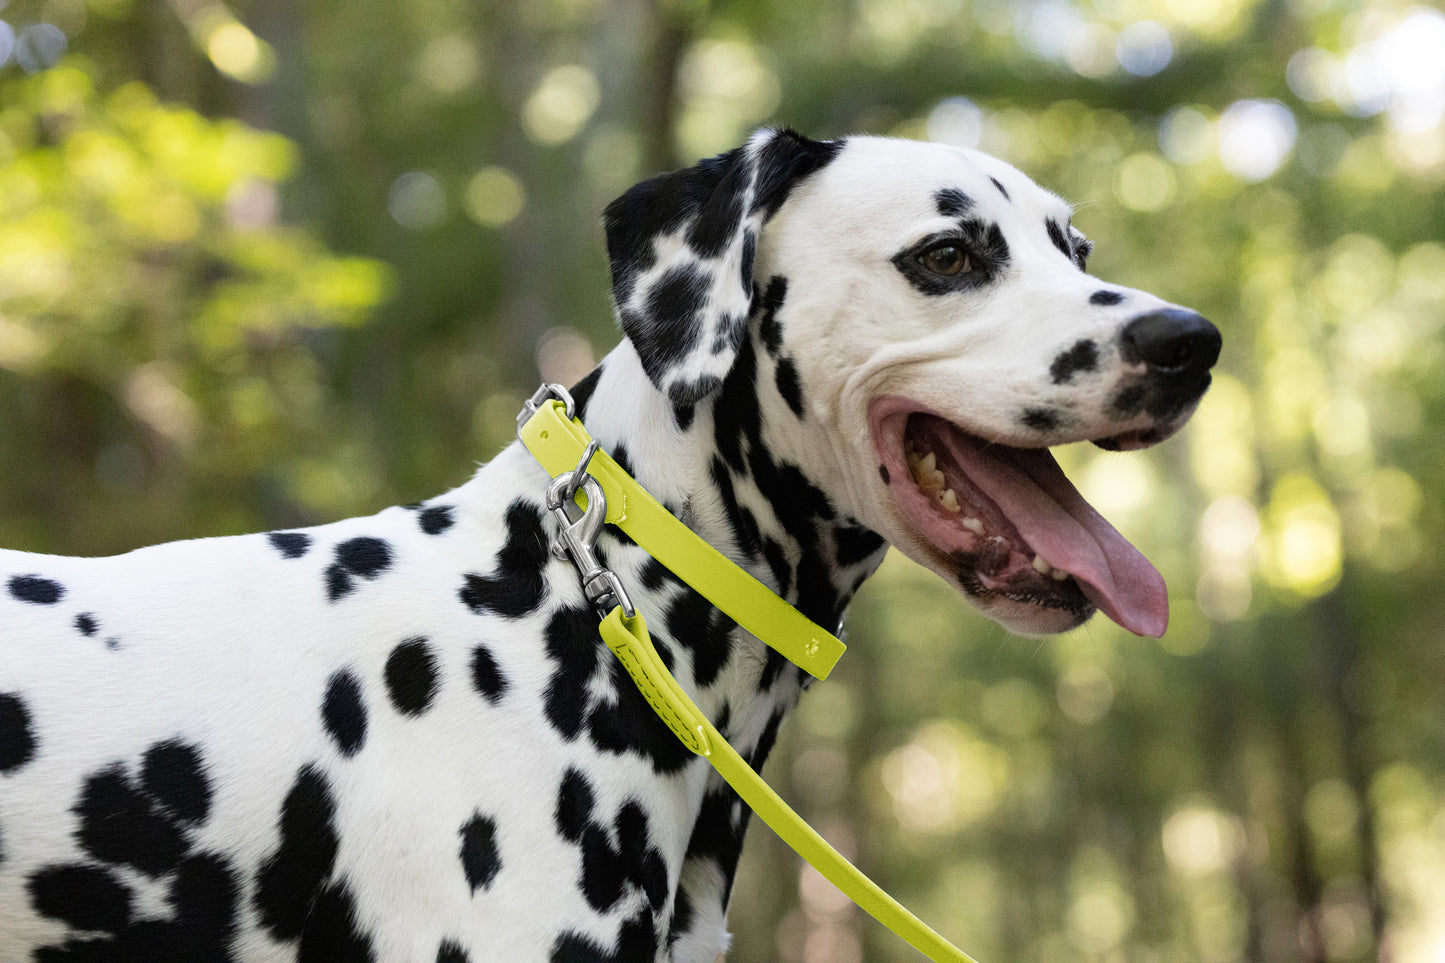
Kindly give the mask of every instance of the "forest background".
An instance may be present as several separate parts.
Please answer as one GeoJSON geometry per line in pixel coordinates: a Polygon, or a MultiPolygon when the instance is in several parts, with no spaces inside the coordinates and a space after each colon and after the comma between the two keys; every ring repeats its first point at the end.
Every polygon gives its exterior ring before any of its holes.
{"type": "MultiPolygon", "coordinates": [[[[1445,432],[1445,199],[1445,14],[1397,0],[855,0],[848,2],[577,0],[465,3],[460,0],[0,0],[0,545],[95,556],[163,540],[314,524],[430,496],[457,484],[512,437],[512,415],[539,378],[572,383],[615,343],[600,223],[602,206],[639,178],[736,145],[759,123],[786,123],[819,138],[863,131],[982,146],[1080,204],[1075,223],[1095,240],[1094,273],[1201,309],[1226,335],[1216,385],[1182,436],[1146,454],[1112,455],[1077,445],[1058,454],[1085,494],[1158,564],[1171,586],[1173,623],[1162,641],[1135,638],[1103,621],[1047,641],[1015,639],[971,612],[955,592],[895,554],[864,590],[850,617],[851,656],[806,698],[766,768],[778,789],[905,903],[983,961],[1445,961],[1445,432]]],[[[914,957],[755,825],[738,879],[732,917],[737,960],[888,961],[914,957]]]]}

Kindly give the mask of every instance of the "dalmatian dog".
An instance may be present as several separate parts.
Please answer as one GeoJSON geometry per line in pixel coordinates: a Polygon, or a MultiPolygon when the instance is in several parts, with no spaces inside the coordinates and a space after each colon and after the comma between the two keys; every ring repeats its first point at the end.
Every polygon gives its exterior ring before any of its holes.
{"type": "MultiPolygon", "coordinates": [[[[735,794],[661,724],[603,644],[573,564],[555,555],[557,525],[542,505],[549,478],[520,443],[510,445],[459,488],[431,500],[314,528],[171,543],[97,560],[0,552],[0,959],[7,961],[712,961],[729,946],[725,915],[748,815],[735,794]]],[[[1098,611],[1136,633],[1163,633],[1168,608],[1162,578],[1068,483],[1047,448],[1084,439],[1114,450],[1145,448],[1178,430],[1206,388],[1221,343],[1215,327],[1193,312],[1084,273],[1090,243],[1070,224],[1071,208],[1008,165],[976,151],[868,136],[825,142],[765,129],[735,151],[638,185],[607,208],[605,226],[623,342],[571,392],[589,432],[690,528],[820,625],[832,628],[891,543],[962,592],[988,616],[1025,635],[1069,630],[1098,611]]],[[[610,526],[597,549],[626,586],[678,681],[753,766],[761,769],[783,721],[811,681],[610,526]]]]}

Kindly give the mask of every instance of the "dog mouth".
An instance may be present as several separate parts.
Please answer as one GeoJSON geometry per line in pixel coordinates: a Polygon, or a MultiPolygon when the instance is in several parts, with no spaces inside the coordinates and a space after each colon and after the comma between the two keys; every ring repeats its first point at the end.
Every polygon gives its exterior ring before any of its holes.
{"type": "Polygon", "coordinates": [[[1162,636],[1168,620],[1167,594],[1162,576],[1072,485],[1047,448],[1017,448],[988,441],[911,402],[891,396],[874,402],[869,413],[873,439],[892,498],[924,544],[931,559],[920,560],[953,579],[980,603],[1003,600],[1037,611],[1042,621],[1067,628],[1084,622],[1096,609],[1135,634],[1162,636]]]}

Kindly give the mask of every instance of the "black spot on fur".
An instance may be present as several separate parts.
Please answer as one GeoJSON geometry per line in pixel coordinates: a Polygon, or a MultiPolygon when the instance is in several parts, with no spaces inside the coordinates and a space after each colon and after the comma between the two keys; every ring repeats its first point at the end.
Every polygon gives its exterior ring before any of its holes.
{"type": "Polygon", "coordinates": [[[759,335],[768,353],[776,358],[781,348],[783,331],[776,315],[786,299],[788,281],[786,277],[780,275],[772,277],[758,307],[760,311],[759,335]]]}
{"type": "Polygon", "coordinates": [[[75,834],[83,847],[94,857],[105,862],[129,865],[152,877],[176,868],[187,847],[181,828],[171,814],[161,810],[151,796],[138,790],[131,782],[119,762],[86,779],[79,801],[74,808],[81,822],[75,834]]]}
{"type": "Polygon", "coordinates": [[[352,756],[362,748],[367,728],[367,717],[361,694],[361,686],[354,674],[347,670],[341,670],[334,673],[329,679],[322,707],[322,715],[325,728],[343,755],[352,756]]]}
{"type": "Polygon", "coordinates": [[[33,908],[41,915],[61,920],[76,929],[114,931],[129,925],[131,909],[131,892],[112,870],[95,866],[69,864],[44,867],[31,875],[27,882],[33,908]]]}
{"type": "Polygon", "coordinates": [[[1051,242],[1059,251],[1072,260],[1073,254],[1071,245],[1061,225],[1052,218],[1045,218],[1045,225],[1048,236],[1051,242]]]}
{"type": "Polygon", "coordinates": [[[586,936],[573,932],[562,933],[557,939],[549,958],[552,963],[628,963],[655,959],[657,952],[658,938],[651,913],[643,907],[624,923],[618,935],[616,949],[608,951],[586,936]]]}
{"type": "Polygon", "coordinates": [[[795,415],[801,419],[803,415],[803,408],[802,389],[798,373],[795,365],[791,358],[782,358],[777,361],[775,378],[777,389],[795,415]]]}
{"type": "Polygon", "coordinates": [[[489,703],[496,705],[504,695],[509,684],[490,650],[484,644],[478,644],[473,648],[471,667],[473,686],[489,703]]]}
{"type": "Polygon", "coordinates": [[[312,537],[306,534],[295,532],[271,532],[267,537],[270,544],[280,552],[284,558],[293,559],[305,556],[312,543],[312,537]]]}
{"type": "Polygon", "coordinates": [[[335,602],[351,592],[355,586],[352,576],[373,579],[389,568],[392,562],[392,551],[390,545],[382,539],[368,536],[363,536],[346,540],[335,547],[335,562],[327,568],[326,575],[329,601],[335,602]]]}
{"type": "Polygon", "coordinates": [[[229,961],[240,883],[229,863],[218,854],[189,852],[193,827],[208,816],[211,794],[198,748],[170,739],[151,746],[142,756],[138,780],[133,783],[120,762],[94,773],[85,781],[74,810],[80,817],[76,837],[89,857],[110,867],[88,863],[57,864],[39,868],[26,882],[36,912],[87,932],[84,938],[72,936],[62,944],[35,949],[34,960],[120,961],[183,960],[229,961]],[[131,919],[133,895],[124,875],[113,871],[117,865],[127,865],[162,883],[171,919],[131,919]]]}
{"type": "Polygon", "coordinates": [[[745,237],[740,270],[740,280],[744,294],[750,294],[753,289],[754,280],[753,275],[756,247],[756,234],[752,231],[748,231],[745,237]]]}
{"type": "MultiPolygon", "coordinates": [[[[654,383],[660,385],[668,372],[681,363],[699,347],[703,331],[701,316],[709,291],[709,275],[692,262],[671,268],[649,288],[642,310],[624,309],[619,314],[623,329],[637,351],[645,370],[654,383]]],[[[695,396],[676,399],[684,402],[697,400],[695,396]]]]}
{"type": "Polygon", "coordinates": [[[769,647],[767,651],[763,669],[760,674],[758,686],[760,690],[765,692],[770,691],[784,670],[789,664],[788,660],[779,652],[769,647]]]}
{"type": "Polygon", "coordinates": [[[609,911],[622,895],[625,881],[619,853],[614,849],[603,826],[589,823],[584,829],[581,841],[582,859],[582,891],[589,905],[599,913],[609,911]]]}
{"type": "Polygon", "coordinates": [[[775,744],[785,715],[781,710],[772,714],[748,760],[751,767],[760,773],[775,744]]]}
{"type": "MultiPolygon", "coordinates": [[[[613,753],[634,752],[650,760],[656,773],[667,774],[679,771],[694,757],[661,720],[638,690],[636,684],[617,659],[609,659],[610,689],[616,694],[616,702],[600,701],[592,707],[588,717],[589,736],[598,748],[613,753]]],[[[597,630],[595,620],[591,629],[595,636],[597,630]]]]}
{"type": "Polygon", "coordinates": [[[602,367],[600,364],[572,387],[569,392],[574,401],[574,411],[577,417],[585,421],[587,408],[599,382],[602,372],[602,367]]]}
{"type": "Polygon", "coordinates": [[[861,563],[885,547],[885,542],[880,535],[861,525],[840,526],[835,529],[836,559],[839,565],[845,567],[861,563]]]}
{"type": "Polygon", "coordinates": [[[844,147],[843,141],[815,141],[802,136],[791,130],[785,129],[779,131],[758,153],[758,170],[751,212],[763,211],[769,219],[782,205],[800,180],[828,165],[844,147]]]}
{"type": "Polygon", "coordinates": [[[549,720],[567,740],[576,738],[585,723],[589,699],[587,687],[598,663],[600,640],[596,615],[588,608],[562,607],[553,614],[544,633],[547,656],[556,663],[545,694],[544,709],[549,720]]]}
{"type": "Polygon", "coordinates": [[[665,861],[654,845],[650,834],[648,817],[640,804],[630,800],[619,811],[616,824],[619,851],[626,876],[629,881],[643,890],[654,913],[661,909],[667,897],[667,873],[665,861]]]}
{"type": "Polygon", "coordinates": [[[420,513],[418,520],[422,531],[429,535],[438,535],[449,529],[454,523],[452,506],[433,506],[425,509],[420,513]]]}
{"type": "Polygon", "coordinates": [[[131,920],[131,893],[122,880],[102,868],[73,864],[42,869],[28,880],[33,905],[40,914],[63,920],[74,928],[106,936],[71,937],[62,945],[37,948],[33,957],[39,963],[62,960],[119,963],[179,960],[229,962],[240,881],[225,859],[208,853],[182,859],[165,893],[172,918],[131,920]]]}
{"type": "Polygon", "coordinates": [[[451,940],[443,940],[438,949],[436,963],[471,963],[470,957],[459,943],[451,940]]]}
{"type": "Polygon", "coordinates": [[[727,165],[719,182],[710,194],[689,227],[686,236],[687,243],[697,257],[703,260],[715,260],[725,253],[740,229],[743,216],[743,194],[747,187],[748,169],[739,156],[735,154],[736,162],[727,165]]]}
{"type": "Polygon", "coordinates": [[[1134,417],[1142,410],[1147,399],[1148,391],[1145,385],[1138,383],[1134,383],[1123,388],[1115,395],[1110,404],[1110,416],[1116,420],[1123,420],[1134,417]]]}
{"type": "Polygon", "coordinates": [[[1043,432],[1055,430],[1059,423],[1059,415],[1057,411],[1051,409],[1038,407],[1025,408],[1020,420],[1023,425],[1033,430],[1043,432]]]}
{"type": "Polygon", "coordinates": [[[581,771],[570,767],[565,774],[560,787],[554,815],[559,835],[572,842],[580,842],[584,831],[591,818],[595,802],[595,794],[589,781],[581,771]]]}
{"type": "Polygon", "coordinates": [[[335,552],[337,563],[347,571],[367,579],[374,578],[390,566],[392,559],[392,554],[389,544],[380,538],[364,536],[349,539],[337,545],[335,552]]]}
{"type": "Polygon", "coordinates": [[[473,894],[480,888],[488,888],[502,867],[496,840],[496,826],[495,821],[476,812],[459,830],[462,841],[460,857],[467,881],[473,894]]]}
{"type": "Polygon", "coordinates": [[[886,485],[891,483],[891,479],[890,474],[885,464],[879,464],[878,468],[880,477],[884,484],[886,485]]]}
{"type": "Polygon", "coordinates": [[[1050,373],[1054,384],[1069,384],[1077,372],[1090,372],[1096,370],[1098,362],[1098,347],[1092,340],[1081,339],[1066,351],[1059,354],[1051,364],[1050,373]]]}
{"type": "Polygon", "coordinates": [[[1124,299],[1124,295],[1120,292],[1106,289],[1102,289],[1094,292],[1089,298],[1090,304],[1105,306],[1114,305],[1120,303],[1124,299]]]}
{"type": "Polygon", "coordinates": [[[354,587],[354,580],[340,565],[332,563],[325,572],[328,601],[334,602],[350,593],[354,587]]]}
{"type": "Polygon", "coordinates": [[[374,959],[370,937],[359,929],[353,897],[348,888],[339,883],[333,883],[320,890],[309,907],[300,940],[297,957],[298,963],[369,963],[374,959]]]}
{"type": "Polygon", "coordinates": [[[257,873],[254,902],[262,923],[274,937],[280,940],[296,940],[307,928],[310,911],[333,870],[338,844],[334,823],[334,805],[327,780],[316,767],[308,765],[300,770],[282,805],[280,816],[280,842],[275,852],[263,862],[257,873]]]}
{"type": "MultiPolygon", "coordinates": [[[[692,405],[698,400],[712,394],[722,381],[714,375],[705,375],[687,383],[677,383],[669,387],[668,396],[675,409],[692,405]]],[[[686,420],[690,424],[690,417],[679,416],[679,422],[686,420]]]]}
{"type": "Polygon", "coordinates": [[[1007,200],[1011,200],[1009,193],[1002,184],[1002,183],[995,178],[990,177],[990,181],[1005,198],[1007,200]]]}
{"type": "Polygon", "coordinates": [[[29,712],[18,694],[0,693],[0,773],[9,774],[33,759],[36,743],[29,712]]]}
{"type": "Polygon", "coordinates": [[[730,472],[721,458],[713,456],[710,466],[710,475],[717,488],[728,519],[737,537],[737,547],[746,556],[756,556],[760,550],[761,542],[757,522],[752,513],[739,505],[730,472]]]}
{"type": "Polygon", "coordinates": [[[696,684],[701,687],[711,686],[716,680],[730,655],[731,633],[736,623],[715,607],[704,597],[690,588],[685,588],[668,608],[665,624],[666,631],[676,643],[692,651],[693,657],[693,673],[696,684]]]}
{"type": "Polygon", "coordinates": [[[175,740],[155,744],[143,755],[141,771],[141,787],[156,802],[171,814],[185,822],[198,822],[207,818],[211,801],[211,788],[205,775],[199,751],[195,747],[175,740]]]}
{"type": "Polygon", "coordinates": [[[739,858],[749,810],[745,807],[739,807],[739,797],[730,787],[724,786],[705,794],[687,848],[688,858],[706,858],[714,861],[723,875],[725,895],[730,890],[739,858]],[[734,815],[741,808],[741,816],[735,822],[734,815]]]}
{"type": "Polygon", "coordinates": [[[53,604],[63,597],[65,589],[59,582],[36,575],[17,575],[10,578],[8,584],[9,593],[17,600],[35,604],[53,604]]]}
{"type": "MultiPolygon", "coordinates": [[[[695,418],[696,406],[690,403],[673,404],[673,412],[675,421],[680,431],[685,431],[690,428],[695,418]]],[[[711,392],[704,391],[703,395],[711,392]]]]}
{"type": "Polygon", "coordinates": [[[507,538],[498,555],[497,570],[487,577],[468,573],[465,586],[460,591],[461,600],[475,613],[490,611],[514,619],[530,612],[541,603],[546,588],[542,572],[549,560],[547,540],[543,530],[541,508],[521,497],[509,504],[505,517],[507,538]]]}
{"type": "Polygon", "coordinates": [[[786,552],[781,543],[771,538],[765,538],[763,544],[763,552],[778,586],[777,593],[785,596],[790,592],[792,585],[792,567],[788,560],[786,552]]]}
{"type": "Polygon", "coordinates": [[[74,624],[77,630],[83,635],[87,637],[92,637],[98,632],[98,623],[91,613],[81,613],[76,616],[74,624]]]}
{"type": "MultiPolygon", "coordinates": [[[[611,835],[603,825],[587,819],[579,834],[582,859],[581,889],[590,906],[599,912],[605,912],[612,908],[631,887],[641,888],[654,912],[659,911],[665,902],[668,893],[666,864],[651,838],[648,817],[638,802],[629,800],[618,811],[611,835]]],[[[569,822],[577,820],[579,813],[569,813],[569,822]]],[[[590,797],[586,802],[590,811],[590,797]]],[[[559,824],[561,819],[559,798],[559,824]]]]}
{"type": "Polygon", "coordinates": [[[944,188],[934,193],[936,206],[939,214],[945,217],[961,217],[967,214],[975,205],[971,197],[961,190],[956,188],[944,188]]]}
{"type": "Polygon", "coordinates": [[[419,716],[428,709],[439,685],[437,660],[426,640],[419,637],[403,641],[394,648],[387,660],[384,671],[384,677],[392,703],[399,712],[411,716],[419,716]]]}
{"type": "Polygon", "coordinates": [[[689,931],[694,920],[695,914],[691,900],[685,888],[679,887],[674,897],[673,908],[668,928],[668,942],[671,947],[678,939],[689,931]]]}

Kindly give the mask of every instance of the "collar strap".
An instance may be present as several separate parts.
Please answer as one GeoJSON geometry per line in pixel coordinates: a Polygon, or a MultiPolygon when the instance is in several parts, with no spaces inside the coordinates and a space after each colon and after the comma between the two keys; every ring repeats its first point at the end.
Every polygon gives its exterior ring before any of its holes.
{"type": "MultiPolygon", "coordinates": [[[[739,625],[819,680],[826,679],[846,648],[843,642],[808,618],[698,536],[662,506],[606,452],[598,450],[584,469],[601,484],[606,503],[606,522],[616,525],[650,554],[739,625]]],[[[579,420],[567,416],[568,405],[555,399],[536,404],[534,413],[518,426],[518,437],[547,472],[554,477],[575,469],[592,439],[579,420]]]]}

